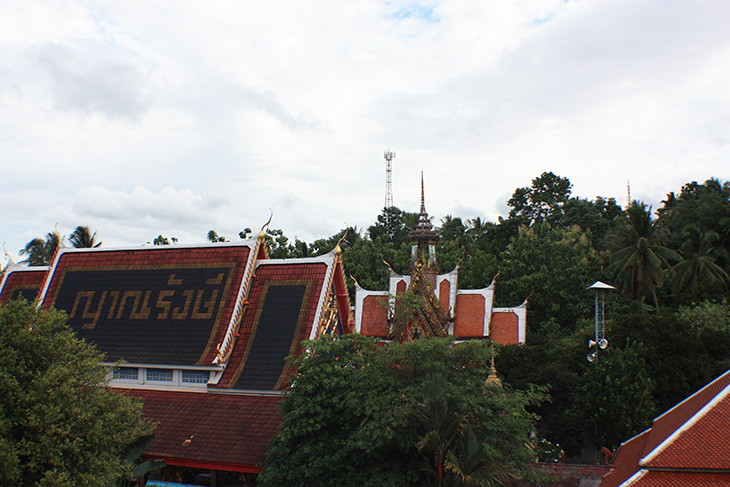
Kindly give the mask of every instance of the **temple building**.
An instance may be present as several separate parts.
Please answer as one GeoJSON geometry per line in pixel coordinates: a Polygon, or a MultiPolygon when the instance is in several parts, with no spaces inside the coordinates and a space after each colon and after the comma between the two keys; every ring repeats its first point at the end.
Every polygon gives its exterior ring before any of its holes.
{"type": "Polygon", "coordinates": [[[143,415],[156,424],[156,438],[146,450],[147,456],[166,460],[165,480],[195,484],[195,474],[210,475],[209,485],[251,485],[265,458],[265,447],[282,426],[279,408],[291,370],[284,358],[302,352],[301,341],[325,335],[340,335],[354,330],[339,245],[330,253],[314,258],[268,259],[263,232],[256,238],[234,243],[123,248],[59,249],[49,268],[8,267],[0,280],[0,305],[20,296],[37,303],[42,310],[52,307],[66,311],[70,328],[105,354],[111,376],[110,385],[120,392],[144,399],[143,415]]]}
{"type": "Polygon", "coordinates": [[[271,259],[267,253],[263,229],[257,238],[231,243],[114,248],[58,249],[49,267],[7,266],[0,277],[0,306],[12,299],[24,298],[44,310],[54,307],[68,313],[68,324],[80,337],[94,344],[104,355],[110,371],[110,384],[115,390],[144,400],[143,415],[156,424],[155,438],[146,451],[147,457],[164,459],[167,465],[161,480],[194,484],[196,475],[209,475],[208,485],[252,485],[264,461],[266,445],[280,431],[282,419],[279,408],[292,372],[285,359],[303,352],[302,340],[356,332],[384,339],[403,341],[428,336],[453,336],[459,339],[490,339],[503,344],[525,343],[526,303],[513,308],[494,308],[495,283],[478,290],[458,290],[458,268],[440,275],[435,251],[438,237],[426,213],[422,181],[421,208],[417,226],[410,235],[411,257],[409,276],[391,272],[389,291],[367,291],[356,285],[356,304],[351,307],[339,243],[329,254],[309,258],[271,259]],[[407,320],[395,319],[395,296],[416,295],[419,304],[407,320]]]}
{"type": "Polygon", "coordinates": [[[422,176],[421,183],[421,205],[417,224],[409,238],[411,245],[411,260],[408,275],[400,275],[390,269],[389,289],[385,291],[365,290],[356,283],[355,310],[355,330],[364,335],[399,341],[411,340],[426,336],[453,336],[457,339],[490,339],[501,344],[525,344],[527,300],[518,306],[509,308],[494,308],[495,279],[488,287],[481,289],[458,289],[458,265],[450,273],[440,274],[437,260],[436,247],[439,237],[432,224],[426,211],[422,176]],[[408,291],[418,302],[417,308],[405,318],[398,311],[398,306],[409,306],[398,299],[408,291]]]}

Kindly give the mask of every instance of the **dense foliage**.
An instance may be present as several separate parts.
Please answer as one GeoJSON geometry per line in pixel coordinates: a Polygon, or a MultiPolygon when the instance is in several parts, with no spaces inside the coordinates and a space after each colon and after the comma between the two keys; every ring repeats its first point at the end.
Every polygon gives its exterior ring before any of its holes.
{"type": "Polygon", "coordinates": [[[307,486],[312,485],[359,486],[454,485],[490,485],[502,476],[523,474],[532,454],[526,446],[534,417],[524,409],[542,398],[538,392],[521,392],[485,384],[493,351],[491,344],[484,342],[454,343],[449,339],[434,339],[382,346],[378,341],[357,335],[349,335],[335,341],[326,338],[306,343],[309,351],[306,357],[294,360],[298,370],[283,406],[283,432],[270,444],[264,472],[259,479],[263,485],[307,486]]]}
{"type": "Polygon", "coordinates": [[[101,357],[94,347],[79,339],[65,325],[65,314],[56,311],[38,312],[24,301],[13,301],[0,309],[0,485],[11,486],[101,486],[113,485],[131,466],[122,460],[127,446],[152,428],[141,419],[142,404],[122,394],[114,393],[106,387],[108,371],[102,364],[101,357]]]}

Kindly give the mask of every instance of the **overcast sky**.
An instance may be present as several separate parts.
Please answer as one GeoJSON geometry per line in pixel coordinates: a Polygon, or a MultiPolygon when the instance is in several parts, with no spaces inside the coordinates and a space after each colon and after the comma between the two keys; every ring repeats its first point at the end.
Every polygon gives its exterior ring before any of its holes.
{"type": "Polygon", "coordinates": [[[260,228],[273,210],[272,226],[306,241],[332,235],[347,224],[368,227],[383,207],[385,192],[384,149],[393,149],[393,203],[406,211],[418,211],[421,169],[425,172],[426,206],[436,223],[447,214],[496,221],[512,192],[547,170],[570,179],[576,197],[614,197],[625,206],[629,180],[632,197],[654,205],[688,181],[730,180],[730,4],[727,0],[443,1],[94,1],[0,1],[0,239],[14,258],[25,243],[58,227],[63,235],[84,224],[97,231],[105,246],[142,245],[160,234],[188,243],[203,242],[209,228],[233,240],[243,227],[260,228]]]}

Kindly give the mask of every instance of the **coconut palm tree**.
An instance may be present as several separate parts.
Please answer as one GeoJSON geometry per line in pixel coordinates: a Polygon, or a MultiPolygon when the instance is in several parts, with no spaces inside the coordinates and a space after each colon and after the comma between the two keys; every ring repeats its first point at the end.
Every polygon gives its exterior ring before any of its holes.
{"type": "Polygon", "coordinates": [[[667,239],[667,233],[665,229],[657,225],[657,220],[652,219],[650,206],[634,200],[628,207],[626,224],[615,234],[611,236],[609,247],[612,251],[611,262],[607,270],[611,272],[615,272],[618,285],[631,294],[635,300],[648,294],[652,296],[657,312],[659,307],[655,288],[663,286],[665,278],[665,270],[671,270],[671,262],[680,261],[681,257],[676,251],[664,246],[667,239]]]}
{"type": "Polygon", "coordinates": [[[685,240],[680,250],[685,259],[674,266],[675,277],[674,282],[674,291],[679,292],[707,287],[717,284],[725,288],[730,282],[730,278],[724,269],[715,263],[719,259],[728,259],[728,250],[722,245],[720,235],[713,230],[703,231],[698,224],[690,224],[684,229],[683,234],[685,240]]]}
{"type": "Polygon", "coordinates": [[[19,263],[24,263],[30,266],[45,266],[50,265],[52,259],[55,254],[57,249],[62,246],[63,237],[59,234],[57,229],[45,235],[45,239],[39,238],[35,238],[26,244],[24,248],[20,251],[20,255],[28,256],[19,263]]]}
{"type": "Polygon", "coordinates": [[[448,384],[445,375],[438,373],[428,375],[423,384],[423,400],[420,406],[419,422],[423,433],[418,439],[418,450],[424,454],[428,468],[424,469],[432,475],[430,485],[442,486],[445,481],[445,471],[444,464],[457,439],[467,424],[468,410],[457,408],[444,394],[448,384]]]}
{"type": "Polygon", "coordinates": [[[504,484],[503,480],[508,477],[514,477],[514,473],[506,467],[492,463],[486,454],[473,429],[468,425],[456,443],[456,448],[448,452],[444,463],[445,469],[453,474],[458,485],[466,487],[490,487],[504,484]]]}
{"type": "Polygon", "coordinates": [[[77,226],[75,230],[70,234],[68,238],[71,244],[75,248],[95,248],[100,246],[102,242],[96,242],[96,232],[92,233],[88,226],[77,226]]]}

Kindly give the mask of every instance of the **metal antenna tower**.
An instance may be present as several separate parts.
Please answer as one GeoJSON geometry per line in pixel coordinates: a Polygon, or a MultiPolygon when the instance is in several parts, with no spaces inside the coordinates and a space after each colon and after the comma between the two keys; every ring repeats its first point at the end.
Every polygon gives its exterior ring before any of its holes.
{"type": "Polygon", "coordinates": [[[393,200],[392,187],[392,160],[396,155],[394,151],[389,150],[384,152],[384,157],[386,161],[386,182],[385,201],[384,208],[389,208],[394,206],[393,200]]]}

